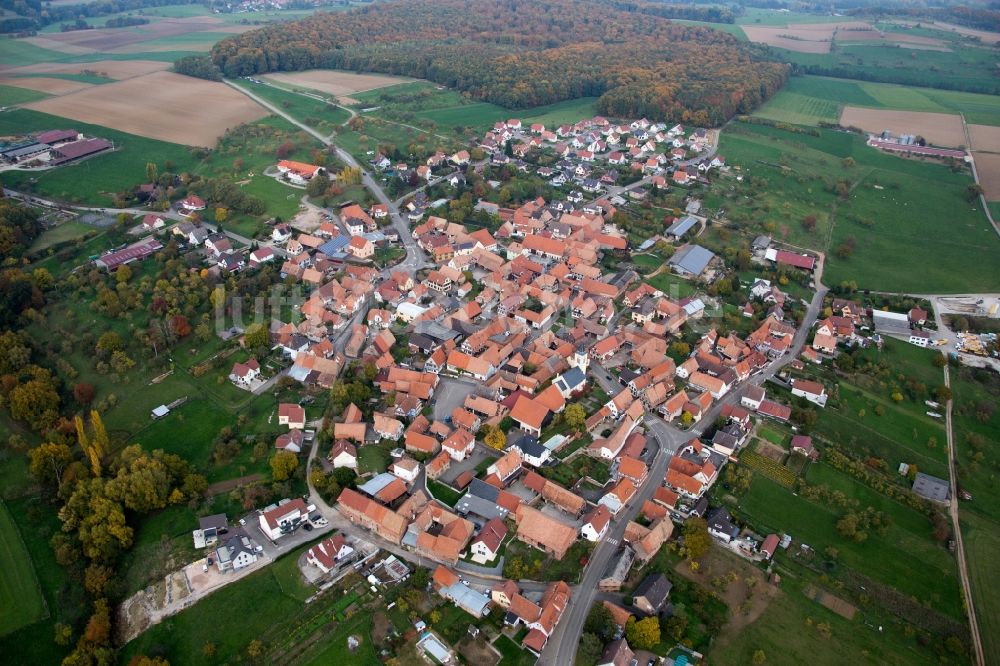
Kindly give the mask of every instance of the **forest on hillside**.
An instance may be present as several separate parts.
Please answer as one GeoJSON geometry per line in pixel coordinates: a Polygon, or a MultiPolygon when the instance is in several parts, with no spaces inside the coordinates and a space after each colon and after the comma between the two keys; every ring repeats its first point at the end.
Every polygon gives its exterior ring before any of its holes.
{"type": "Polygon", "coordinates": [[[424,78],[464,91],[473,98],[512,108],[524,108],[587,96],[599,97],[597,107],[604,115],[718,125],[736,114],[750,112],[780,88],[788,75],[788,66],[768,60],[766,48],[743,42],[711,28],[676,24],[644,11],[638,1],[634,12],[617,9],[618,4],[601,0],[435,0],[421,3],[385,2],[343,13],[322,13],[296,21],[265,27],[222,40],[212,49],[212,59],[227,77],[236,77],[275,71],[292,71],[319,68],[377,72],[424,78]]]}

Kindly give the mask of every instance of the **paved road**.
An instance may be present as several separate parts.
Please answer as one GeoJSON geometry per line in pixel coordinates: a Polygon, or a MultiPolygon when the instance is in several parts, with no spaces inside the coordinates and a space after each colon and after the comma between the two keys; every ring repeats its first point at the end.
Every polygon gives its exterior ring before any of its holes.
{"type": "MultiPolygon", "coordinates": [[[[971,583],[969,577],[959,514],[959,500],[956,465],[957,455],[953,437],[952,418],[953,400],[949,399],[946,408],[946,433],[948,450],[951,499],[949,503],[949,513],[953,526],[953,531],[956,548],[956,554],[963,593],[965,599],[976,666],[985,666],[986,661],[975,609],[971,583]]],[[[944,367],[944,376],[945,386],[950,387],[950,377],[949,368],[947,363],[944,367]]]]}
{"type": "Polygon", "coordinates": [[[325,145],[333,148],[338,158],[348,166],[360,168],[362,172],[362,183],[375,197],[380,202],[388,207],[392,222],[407,252],[405,260],[392,268],[396,271],[402,271],[412,275],[427,265],[426,255],[411,236],[407,219],[401,215],[398,202],[391,200],[378,183],[368,172],[366,167],[362,165],[349,153],[336,145],[326,136],[298,120],[285,111],[234,82],[226,80],[225,83],[247,96],[273,113],[282,117],[306,132],[325,145]]]}
{"type": "Polygon", "coordinates": [[[665,476],[668,463],[674,452],[689,436],[648,415],[644,421],[653,432],[658,450],[651,466],[647,481],[640,488],[615,520],[606,537],[600,542],[592,553],[579,584],[574,590],[567,608],[541,655],[538,664],[549,666],[561,666],[574,663],[579,638],[587,615],[597,590],[597,585],[623,538],[627,524],[635,518],[644,503],[651,498],[665,476]]]}
{"type": "MultiPolygon", "coordinates": [[[[610,533],[595,549],[586,568],[580,585],[575,588],[567,610],[543,651],[538,663],[547,666],[560,666],[573,663],[584,621],[595,596],[597,585],[611,557],[621,542],[627,523],[634,518],[645,501],[651,497],[664,478],[669,460],[677,449],[692,437],[698,437],[713,424],[723,405],[737,401],[749,384],[761,384],[798,356],[820,312],[827,289],[821,282],[824,257],[820,254],[815,277],[817,289],[787,354],[771,362],[764,371],[751,378],[741,390],[733,391],[715,404],[696,426],[689,431],[683,431],[650,414],[645,415],[643,423],[653,435],[659,447],[646,482],[640,488],[631,502],[616,520],[610,533]]],[[[592,373],[611,396],[622,387],[599,364],[591,364],[592,373]]]]}

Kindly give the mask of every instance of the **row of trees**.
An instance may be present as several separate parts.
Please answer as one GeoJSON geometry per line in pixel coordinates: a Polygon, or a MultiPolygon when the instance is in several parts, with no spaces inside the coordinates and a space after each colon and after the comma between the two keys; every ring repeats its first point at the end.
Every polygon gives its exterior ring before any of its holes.
{"type": "Polygon", "coordinates": [[[766,51],[709,28],[677,25],[656,16],[620,9],[601,1],[549,0],[541,4],[509,0],[497,4],[484,0],[442,0],[433,4],[385,4],[339,14],[319,14],[302,20],[267,27],[223,40],[213,48],[212,59],[225,75],[233,77],[267,72],[324,68],[375,71],[425,78],[468,92],[471,97],[515,109],[597,95],[599,112],[617,117],[645,117],[705,125],[721,123],[737,113],[749,112],[780,88],[788,74],[787,66],[767,60],[766,51]]]}

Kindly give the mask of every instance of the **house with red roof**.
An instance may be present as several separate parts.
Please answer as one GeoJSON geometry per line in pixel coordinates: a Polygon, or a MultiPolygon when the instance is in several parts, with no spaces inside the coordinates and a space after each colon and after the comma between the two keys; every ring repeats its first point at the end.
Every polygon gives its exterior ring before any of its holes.
{"type": "Polygon", "coordinates": [[[479,532],[470,544],[471,559],[479,564],[485,564],[494,560],[498,553],[501,545],[508,533],[508,528],[501,518],[492,518],[483,525],[479,532]]]}
{"type": "Polygon", "coordinates": [[[281,403],[278,407],[278,424],[287,426],[291,429],[304,429],[306,418],[304,408],[300,405],[292,403],[281,403]]]}
{"type": "Polygon", "coordinates": [[[323,541],[309,549],[306,556],[307,561],[316,566],[324,573],[328,573],[341,562],[345,561],[355,550],[348,544],[345,537],[340,533],[323,541]]]}
{"type": "Polygon", "coordinates": [[[594,542],[600,541],[605,536],[612,517],[610,510],[604,504],[600,504],[585,517],[580,529],[581,536],[589,541],[594,542]]]}

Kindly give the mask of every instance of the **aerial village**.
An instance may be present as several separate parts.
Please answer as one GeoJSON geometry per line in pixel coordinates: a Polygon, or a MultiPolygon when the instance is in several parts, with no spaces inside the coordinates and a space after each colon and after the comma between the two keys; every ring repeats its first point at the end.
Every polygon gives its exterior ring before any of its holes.
{"type": "MultiPolygon", "coordinates": [[[[498,608],[523,649],[541,655],[571,602],[573,590],[561,579],[522,588],[509,563],[558,568],[563,562],[601,591],[616,592],[694,517],[704,519],[715,542],[751,562],[766,564],[791,537],[742,528],[724,507],[711,505],[707,493],[747,445],[758,421],[791,426],[794,397],[822,409],[828,396],[825,384],[809,377],[808,368],[836,355],[838,346],[881,344],[879,333],[866,334],[873,313],[850,300],[790,296],[773,280],[756,278],[728,296],[747,332],[720,334],[713,323],[726,303],[710,286],[732,272],[720,256],[693,242],[704,223],[695,194],[687,198],[684,217],[667,216],[662,233],[636,247],[613,221],[617,207],[647,191],[694,184],[711,169],[728,170],[702,130],[690,133],[641,121],[618,127],[599,117],[553,130],[501,122],[479,142],[488,157],[474,164],[468,151],[433,156],[415,170],[421,179],[458,187],[466,170],[511,163],[522,169],[531,150],[556,151],[558,163],[535,171],[567,194],[563,200],[531,199],[506,208],[482,199],[476,207],[496,220],[492,228],[449,222],[420,189],[396,204],[344,205],[304,232],[292,221],[274,224],[268,241],[246,246],[196,220],[206,203],[192,194],[177,205],[192,220],[173,224],[151,213],[138,232],[173,234],[225,274],[275,262],[285,283],[303,286],[307,296],[288,321],[273,319],[268,326],[272,356],[282,359],[277,373],[268,373],[263,358],[235,362],[227,378],[236,386],[254,392],[282,374],[309,392],[333,391],[341,401],[329,421],[308,422],[302,401],[277,404],[278,423],[289,428],[273,445],[329,472],[346,468],[358,476],[334,497],[316,491],[253,512],[230,529],[225,515],[204,519],[195,544],[218,544],[206,589],[226,584],[226,573],[252,572],[272,555],[334,530],[300,561],[306,577],[329,586],[352,569],[367,572],[374,589],[405,581],[414,564],[431,568],[431,589],[477,619],[498,608]],[[627,259],[656,243],[672,246],[665,271],[692,286],[690,297],[664,291],[643,280],[627,259]],[[381,267],[372,261],[377,248],[405,248],[405,258],[381,267]],[[599,571],[587,566],[598,546],[610,549],[599,571]],[[616,166],[634,174],[630,186],[618,186],[616,166]],[[344,385],[367,385],[357,405],[344,385]],[[811,327],[824,305],[835,313],[811,327]]],[[[761,236],[753,242],[752,264],[764,271],[787,270],[809,285],[819,260],[761,236]]],[[[927,313],[876,313],[876,330],[926,347],[927,313]]],[[[95,261],[109,270],[154,253],[163,245],[153,237],[95,261]]],[[[668,603],[669,585],[661,576],[643,580],[645,614],[656,617],[668,603]]],[[[322,171],[313,165],[279,162],[280,177],[301,185],[322,171]]],[[[809,435],[792,439],[791,452],[806,461],[818,455],[809,435]]],[[[375,172],[411,169],[376,155],[371,165],[375,172]]],[[[447,642],[435,636],[428,654],[449,655],[447,642]]],[[[630,611],[607,601],[623,624],[630,611]]],[[[620,639],[607,648],[621,655],[630,649],[620,639]]]]}

